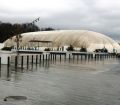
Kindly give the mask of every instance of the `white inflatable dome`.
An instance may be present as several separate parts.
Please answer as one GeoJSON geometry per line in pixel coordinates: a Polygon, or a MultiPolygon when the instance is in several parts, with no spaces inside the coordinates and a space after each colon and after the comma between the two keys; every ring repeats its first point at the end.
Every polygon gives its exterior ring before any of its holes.
{"type": "MultiPolygon", "coordinates": [[[[52,47],[68,46],[72,45],[77,48],[79,48],[83,47],[87,48],[87,51],[92,52],[96,50],[94,49],[99,49],[106,48],[109,52],[113,52],[113,49],[116,49],[118,53],[119,51],[120,53],[120,47],[118,43],[109,37],[99,33],[91,31],[83,30],[58,30],[54,31],[45,31],[35,32],[23,33],[22,36],[22,41],[20,45],[23,46],[28,46],[30,42],[28,41],[33,40],[48,41],[52,41],[52,47]]],[[[4,42],[6,46],[16,45],[15,44],[15,37],[12,37],[14,38],[9,39],[4,42]]],[[[43,48],[44,46],[46,44],[43,44],[43,48]]]]}

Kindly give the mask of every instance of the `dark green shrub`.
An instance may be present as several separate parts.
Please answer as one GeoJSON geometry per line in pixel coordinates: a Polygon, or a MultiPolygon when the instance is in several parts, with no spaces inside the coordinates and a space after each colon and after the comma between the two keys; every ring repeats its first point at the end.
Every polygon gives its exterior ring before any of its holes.
{"type": "Polygon", "coordinates": [[[87,52],[87,49],[83,47],[80,49],[80,52],[87,52]]]}
{"type": "Polygon", "coordinates": [[[11,51],[12,47],[4,47],[0,50],[11,51]]]}
{"type": "Polygon", "coordinates": [[[50,48],[45,48],[44,51],[50,51],[50,48]]]}
{"type": "Polygon", "coordinates": [[[108,53],[108,50],[105,48],[101,50],[104,51],[102,52],[108,53]]]}
{"type": "Polygon", "coordinates": [[[71,45],[65,50],[70,51],[74,51],[74,47],[71,45]]]}
{"type": "Polygon", "coordinates": [[[108,53],[108,50],[105,48],[101,49],[95,49],[94,53],[95,52],[101,52],[108,53]]]}

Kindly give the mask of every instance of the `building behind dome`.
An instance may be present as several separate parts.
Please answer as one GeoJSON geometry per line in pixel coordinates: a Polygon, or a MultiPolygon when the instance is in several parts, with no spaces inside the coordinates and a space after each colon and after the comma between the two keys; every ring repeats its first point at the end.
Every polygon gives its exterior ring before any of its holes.
{"type": "MultiPolygon", "coordinates": [[[[47,41],[52,42],[49,46],[52,50],[62,49],[63,47],[64,51],[65,51],[68,46],[72,45],[76,50],[80,51],[81,48],[86,48],[88,52],[93,52],[97,49],[102,49],[104,48],[108,50],[108,52],[113,52],[115,49],[118,52],[120,52],[120,47],[118,43],[109,37],[99,33],[91,31],[83,30],[59,30],[55,31],[47,31],[33,32],[20,34],[22,35],[21,43],[20,41],[20,47],[22,48],[24,47],[28,49],[28,48],[32,47],[32,46],[37,48],[38,49],[37,47],[42,48],[48,47],[48,45],[49,44],[44,43],[40,43],[39,47],[38,44],[39,43],[30,43],[30,41],[32,41],[37,40],[42,42],[43,41],[47,41]]],[[[15,36],[5,41],[5,46],[16,46],[16,41],[15,43],[16,38],[15,36]]]]}

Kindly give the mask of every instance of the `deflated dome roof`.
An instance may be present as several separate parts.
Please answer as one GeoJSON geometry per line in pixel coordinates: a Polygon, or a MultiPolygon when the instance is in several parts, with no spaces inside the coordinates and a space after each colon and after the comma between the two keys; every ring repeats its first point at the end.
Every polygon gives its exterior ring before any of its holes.
{"type": "MultiPolygon", "coordinates": [[[[52,41],[52,45],[55,47],[62,46],[66,46],[73,45],[75,47],[86,47],[86,48],[94,50],[94,49],[103,47],[104,46],[108,48],[108,50],[112,50],[114,48],[118,50],[120,50],[120,46],[115,41],[109,37],[99,33],[91,31],[83,30],[58,30],[56,31],[43,31],[37,32],[23,33],[22,36],[22,41],[21,45],[23,46],[28,45],[29,41],[32,40],[50,41],[52,41]]],[[[9,40],[5,41],[5,44],[8,45],[14,44],[14,41],[15,37],[11,38],[13,39],[7,39],[9,40]]]]}

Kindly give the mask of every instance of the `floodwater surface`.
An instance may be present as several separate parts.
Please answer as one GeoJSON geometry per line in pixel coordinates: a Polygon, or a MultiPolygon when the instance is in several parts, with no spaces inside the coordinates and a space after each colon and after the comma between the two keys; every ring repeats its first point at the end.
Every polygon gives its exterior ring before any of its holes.
{"type": "Polygon", "coordinates": [[[70,61],[49,61],[45,61],[38,64],[29,65],[29,69],[28,67],[27,69],[25,65],[23,69],[18,68],[17,71],[14,67],[14,65],[10,66],[8,74],[8,69],[6,65],[2,65],[1,71],[0,74],[0,105],[120,105],[120,60],[115,58],[110,58],[112,59],[107,59],[95,61],[96,60],[86,61],[77,61],[79,62],[74,61],[68,62],[70,61]],[[10,96],[24,96],[28,98],[25,100],[17,100],[9,99],[6,101],[4,101],[4,98],[10,96]]]}

